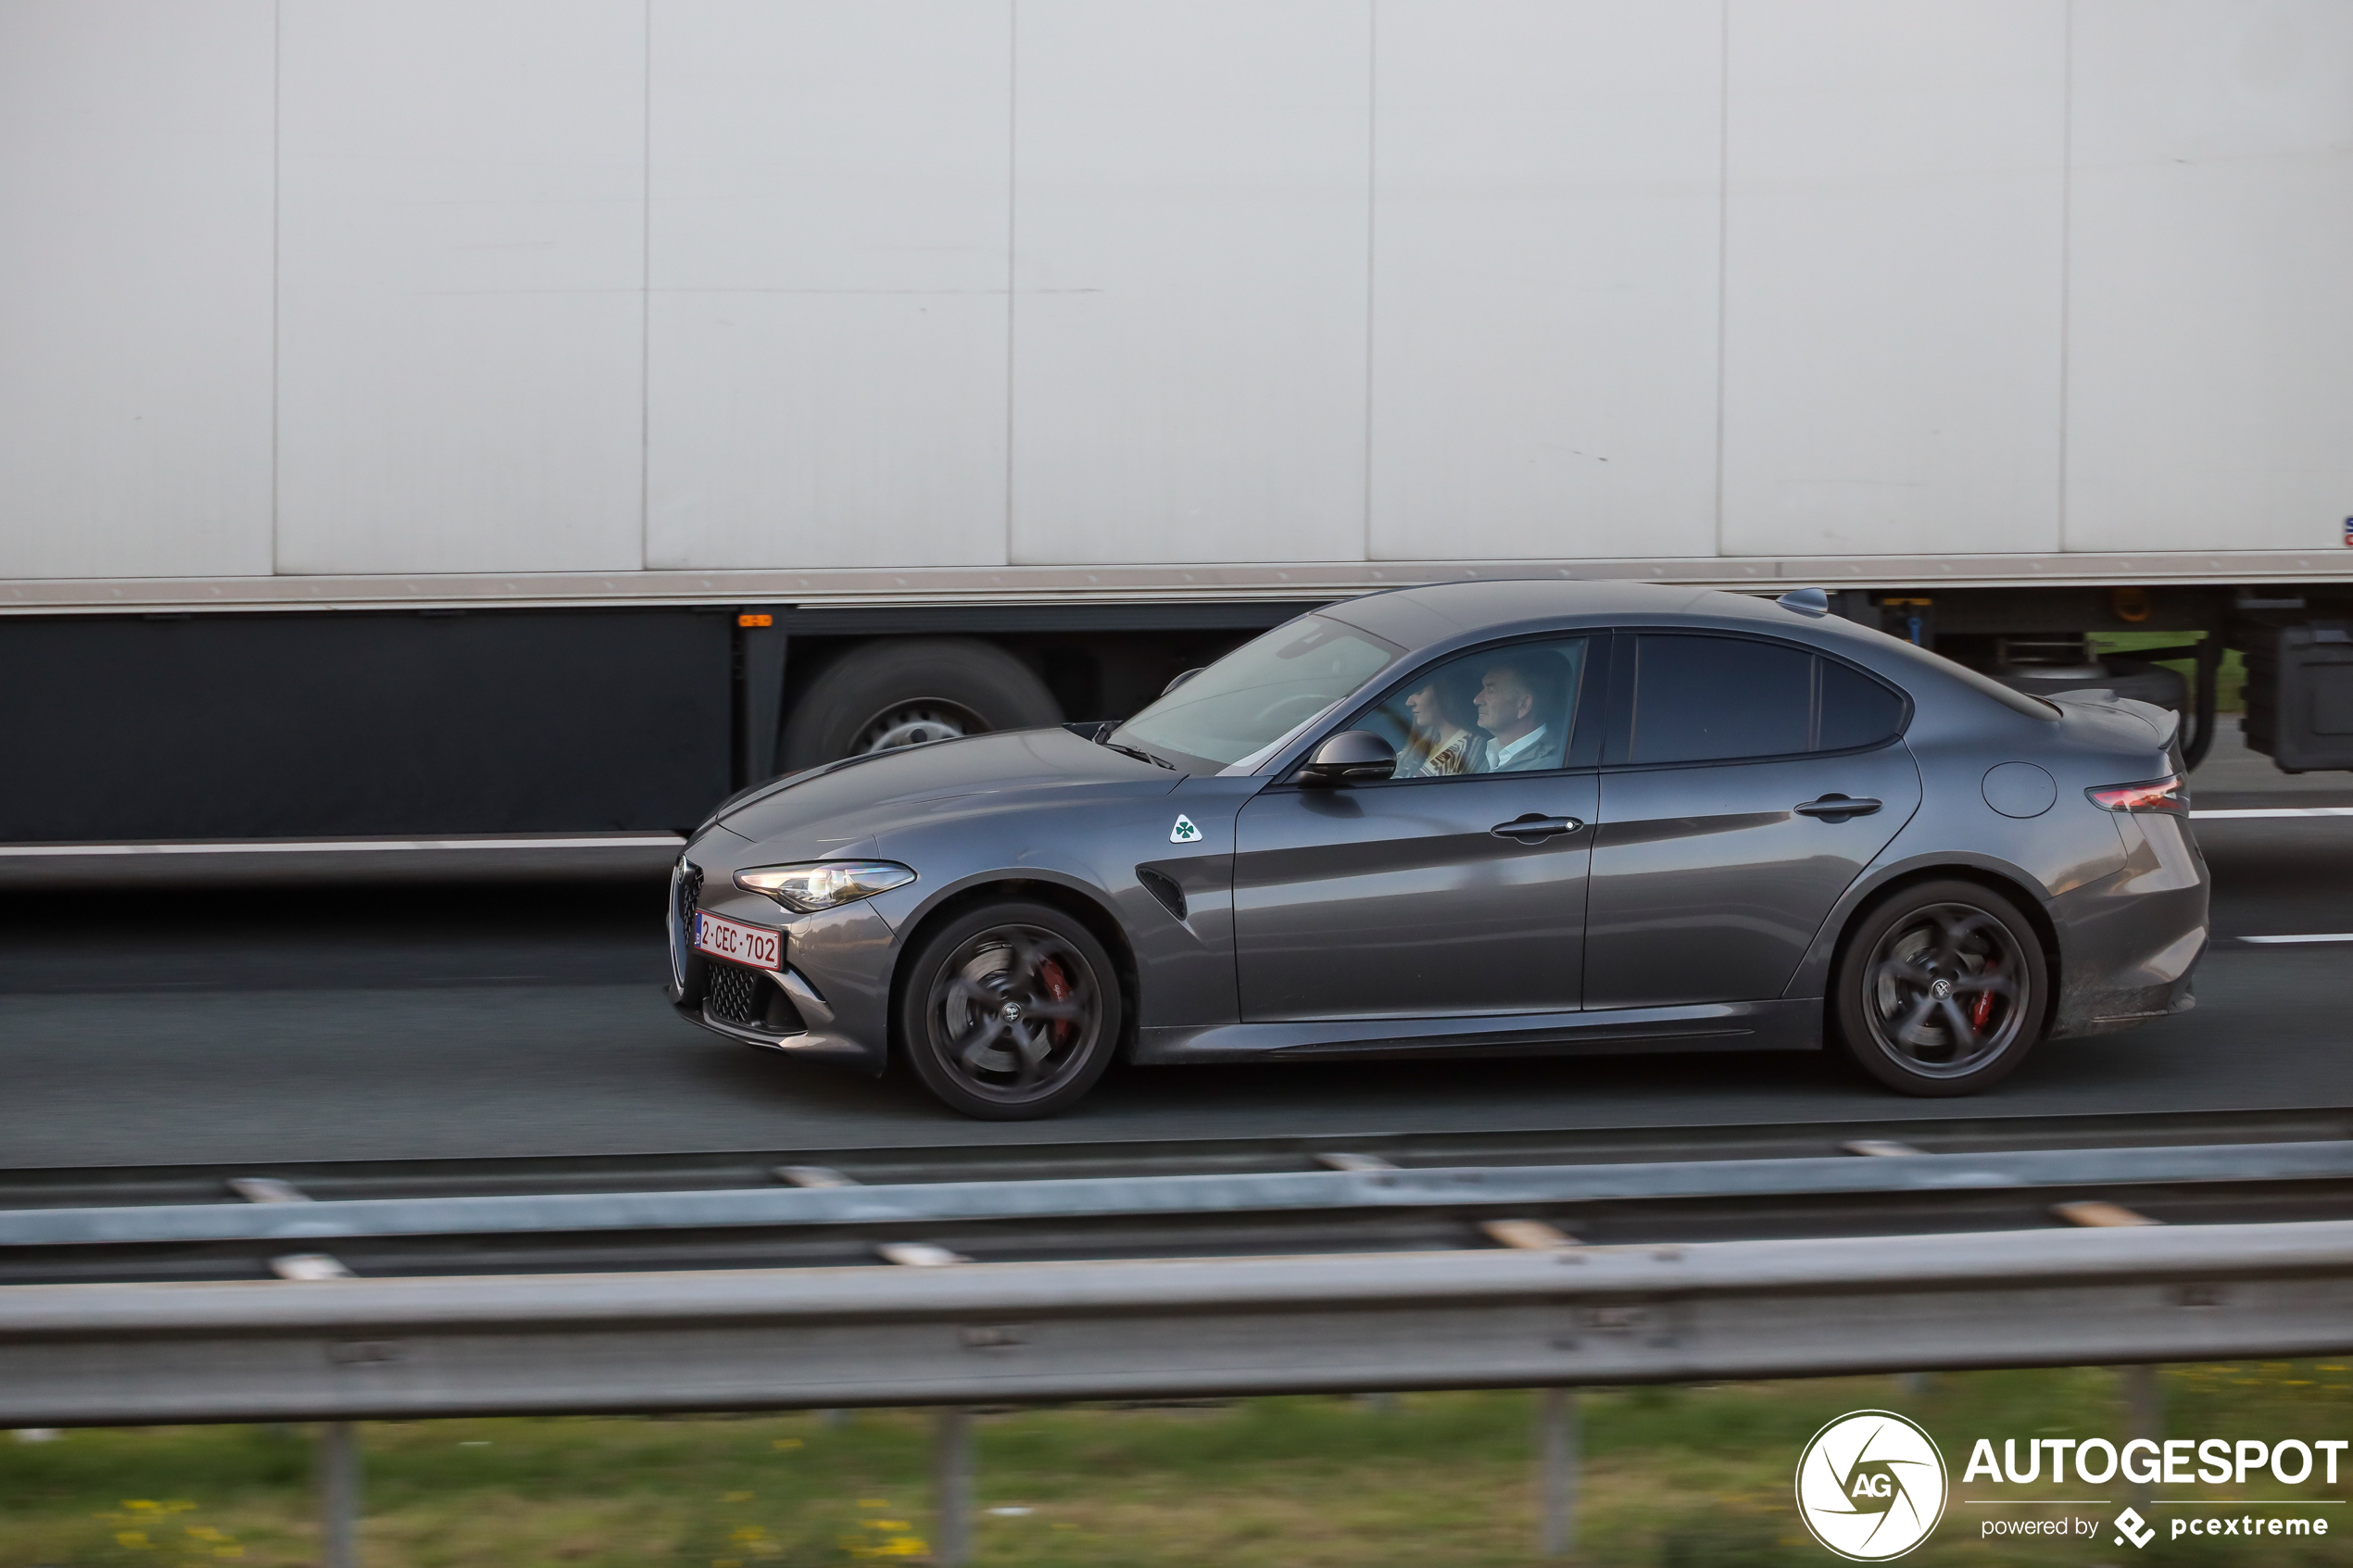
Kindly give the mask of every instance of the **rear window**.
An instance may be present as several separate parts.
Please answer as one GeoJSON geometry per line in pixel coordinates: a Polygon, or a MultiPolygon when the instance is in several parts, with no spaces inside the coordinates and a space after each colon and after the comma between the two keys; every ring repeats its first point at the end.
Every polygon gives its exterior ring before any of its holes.
{"type": "Polygon", "coordinates": [[[2063,717],[2060,709],[2046,700],[2008,687],[1982,673],[1891,634],[1886,641],[1894,650],[1948,678],[1956,680],[2024,715],[2048,721],[2063,717]]]}
{"type": "Polygon", "coordinates": [[[1904,699],[1888,687],[1849,667],[1826,659],[1817,660],[1819,679],[1816,749],[1828,751],[1878,745],[1901,730],[1904,718],[1904,699]]]}
{"type": "Polygon", "coordinates": [[[1659,633],[1637,636],[1632,712],[1625,760],[1637,764],[1669,764],[1798,755],[1881,745],[1899,733],[1906,712],[1902,696],[1867,675],[1801,647],[1756,639],[1659,633]]]}
{"type": "Polygon", "coordinates": [[[1666,763],[1801,753],[1811,749],[1812,656],[1783,646],[1716,636],[1640,636],[1629,760],[1640,763],[1666,763]]]}

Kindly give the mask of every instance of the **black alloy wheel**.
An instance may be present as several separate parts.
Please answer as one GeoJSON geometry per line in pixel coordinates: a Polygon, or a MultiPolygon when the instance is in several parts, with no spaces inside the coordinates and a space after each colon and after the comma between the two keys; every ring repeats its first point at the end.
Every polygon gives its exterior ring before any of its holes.
{"type": "Polygon", "coordinates": [[[926,937],[912,963],[900,1003],[900,1041],[911,1065],[929,1090],[950,1108],[978,1119],[1013,1120],[1051,1115],[1080,1098],[1101,1074],[1117,1048],[1124,1016],[1118,981],[1108,953],[1082,923],[1051,906],[1009,901],[980,906],[954,919],[926,937]]]}
{"type": "Polygon", "coordinates": [[[1900,1092],[1921,1097],[1957,1096],[1982,1089],[2014,1071],[2041,1035],[2048,1000],[2047,966],[2037,935],[2012,902],[1981,884],[1955,881],[1926,884],[1906,889],[1868,915],[1848,936],[1833,972],[1831,1004],[1833,1028],[1848,1052],[1871,1076],[1900,1092]]]}

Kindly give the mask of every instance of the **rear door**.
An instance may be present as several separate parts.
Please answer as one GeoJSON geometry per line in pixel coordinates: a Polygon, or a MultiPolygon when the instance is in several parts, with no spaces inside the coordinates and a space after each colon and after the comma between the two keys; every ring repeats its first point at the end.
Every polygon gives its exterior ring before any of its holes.
{"type": "Polygon", "coordinates": [[[1618,634],[1612,732],[1599,782],[1599,810],[1588,910],[1585,1002],[1589,1010],[1769,999],[1781,994],[1835,901],[1919,807],[1919,771],[1899,735],[1909,710],[1903,696],[1862,671],[1794,644],[1729,634],[1645,632],[1618,634]]]}

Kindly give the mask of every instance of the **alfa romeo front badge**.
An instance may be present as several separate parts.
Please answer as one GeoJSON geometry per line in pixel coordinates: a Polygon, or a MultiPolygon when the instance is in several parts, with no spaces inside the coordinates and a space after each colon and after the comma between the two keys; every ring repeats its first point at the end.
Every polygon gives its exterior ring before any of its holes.
{"type": "Polygon", "coordinates": [[[1802,1454],[1796,1475],[1796,1499],[1801,1520],[1818,1541],[1834,1554],[1856,1562],[1881,1562],[1904,1555],[1927,1538],[1945,1507],[1947,1480],[1941,1454],[1925,1430],[1905,1417],[1885,1411],[1863,1411],[1837,1419],[1817,1433],[1802,1454]]]}
{"type": "Polygon", "coordinates": [[[1169,835],[1171,843],[1186,844],[1197,842],[1202,837],[1201,831],[1188,816],[1180,813],[1176,820],[1169,835]]]}

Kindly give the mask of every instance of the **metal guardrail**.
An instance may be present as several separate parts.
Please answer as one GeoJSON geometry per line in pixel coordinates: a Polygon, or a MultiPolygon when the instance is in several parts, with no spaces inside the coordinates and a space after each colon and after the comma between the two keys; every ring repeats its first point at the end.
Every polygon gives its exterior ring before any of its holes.
{"type": "Polygon", "coordinates": [[[17,1286],[0,1290],[0,1425],[433,1417],[497,1412],[706,1411],[1446,1387],[1563,1386],[2331,1353],[2353,1348],[2353,1221],[2306,1223],[2007,1233],[1495,1252],[363,1281],[17,1286]]]}
{"type": "Polygon", "coordinates": [[[1543,1165],[1833,1156],[1857,1141],[1900,1139],[1931,1154],[2331,1140],[2353,1137],[2353,1107],[2045,1115],[1956,1113],[1953,1102],[1927,1102],[1868,1119],[1438,1131],[1366,1127],[1309,1135],[1216,1137],[1024,1138],[1009,1142],[774,1148],[593,1155],[376,1160],[241,1160],[232,1164],[0,1168],[0,1210],[219,1201],[232,1180],[258,1176],[283,1179],[320,1199],[603,1192],[683,1191],[769,1186],[777,1167],[823,1163],[869,1184],[1285,1172],[1312,1169],[1331,1153],[1371,1154],[1409,1168],[1543,1165]]]}
{"type": "Polygon", "coordinates": [[[354,1238],[913,1223],[1416,1209],[1527,1209],[1583,1203],[2353,1179],[2353,1141],[2335,1141],[1817,1158],[1066,1178],[664,1192],[586,1193],[40,1209],[0,1211],[0,1248],[51,1248],[247,1242],[312,1246],[354,1238]]]}

